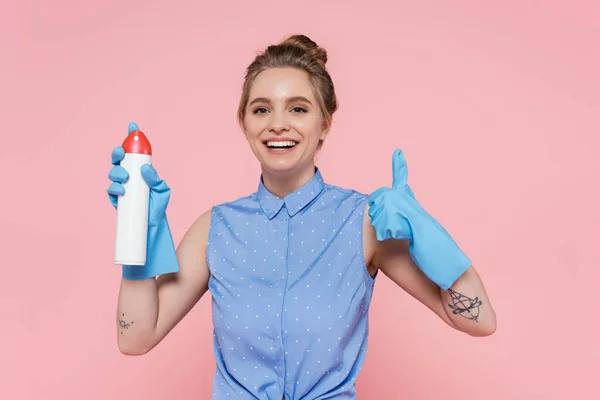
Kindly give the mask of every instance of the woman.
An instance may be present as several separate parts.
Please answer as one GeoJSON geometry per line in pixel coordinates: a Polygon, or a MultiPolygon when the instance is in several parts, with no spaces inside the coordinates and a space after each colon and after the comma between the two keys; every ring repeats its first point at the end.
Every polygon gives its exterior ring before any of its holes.
{"type": "MultiPolygon", "coordinates": [[[[213,399],[310,399],[355,398],[355,381],[361,369],[367,348],[369,307],[375,278],[379,270],[454,328],[475,336],[487,336],[495,331],[495,315],[476,271],[445,230],[420,207],[407,183],[406,164],[400,150],[393,155],[394,181],[392,188],[381,188],[369,196],[327,184],[313,161],[329,132],[337,103],[333,83],[326,69],[327,53],[304,35],[295,35],[259,54],[248,68],[237,115],[246,138],[263,171],[256,193],[212,208],[194,221],[175,252],[165,212],[171,190],[149,164],[141,172],[151,191],[147,265],[140,267],[124,265],[118,305],[118,345],[123,354],[142,355],[157,345],[209,289],[211,294],[214,330],[214,349],[217,365],[213,386],[213,399]]],[[[124,150],[118,146],[113,152],[113,168],[109,175],[113,183],[108,191],[114,206],[129,175],[118,165],[124,150]]]]}

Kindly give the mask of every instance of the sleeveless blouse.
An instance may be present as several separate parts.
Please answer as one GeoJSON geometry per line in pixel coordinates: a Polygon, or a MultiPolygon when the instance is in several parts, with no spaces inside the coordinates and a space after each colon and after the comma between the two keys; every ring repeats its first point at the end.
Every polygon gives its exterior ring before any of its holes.
{"type": "Polygon", "coordinates": [[[209,289],[212,296],[212,316],[214,328],[214,352],[216,360],[212,399],[259,399],[282,400],[356,399],[355,382],[364,362],[368,339],[368,312],[375,280],[366,269],[361,228],[368,195],[326,184],[316,167],[312,179],[296,191],[281,199],[271,194],[260,180],[257,191],[249,196],[213,207],[207,250],[207,261],[210,272],[209,289]]]}

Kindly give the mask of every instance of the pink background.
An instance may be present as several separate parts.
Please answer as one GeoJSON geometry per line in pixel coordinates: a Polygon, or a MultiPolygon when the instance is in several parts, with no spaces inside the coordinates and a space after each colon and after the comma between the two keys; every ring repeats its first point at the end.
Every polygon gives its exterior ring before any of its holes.
{"type": "Polygon", "coordinates": [[[143,357],[124,357],[117,349],[114,317],[121,269],[112,265],[116,216],[106,196],[111,150],[123,141],[129,120],[137,121],[153,143],[157,170],[174,191],[168,213],[177,243],[193,220],[210,206],[255,191],[260,171],[237,125],[235,116],[244,70],[257,51],[291,33],[305,33],[327,49],[341,107],[318,163],[327,182],[367,192],[391,183],[391,154],[396,147],[404,148],[410,171],[409,181],[421,202],[451,233],[476,263],[498,316],[498,331],[490,338],[473,338],[453,330],[382,275],[377,282],[372,308],[370,344],[366,364],[358,383],[359,399],[595,399],[600,364],[598,288],[600,273],[598,250],[599,205],[600,31],[598,2],[548,1],[462,2],[365,1],[244,1],[2,1],[0,8],[0,84],[2,284],[1,290],[0,399],[208,399],[214,367],[211,343],[210,298],[208,294],[159,346],[143,357]]]}

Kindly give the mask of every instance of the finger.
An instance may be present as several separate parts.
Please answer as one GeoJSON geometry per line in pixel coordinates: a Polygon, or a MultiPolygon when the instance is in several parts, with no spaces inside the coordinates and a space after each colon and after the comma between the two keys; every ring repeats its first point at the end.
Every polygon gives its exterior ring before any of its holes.
{"type": "Polygon", "coordinates": [[[154,167],[150,164],[144,164],[141,168],[141,173],[143,178],[147,184],[153,191],[158,192],[165,192],[170,189],[164,181],[165,180],[160,179],[154,167]]]}
{"type": "Polygon", "coordinates": [[[129,179],[129,175],[127,171],[121,166],[119,165],[115,165],[110,171],[108,176],[111,181],[121,183],[125,182],[129,179]]]}
{"type": "Polygon", "coordinates": [[[113,165],[117,165],[121,162],[124,157],[125,153],[124,149],[122,146],[118,146],[112,151],[111,156],[112,163],[113,165]]]}
{"type": "Polygon", "coordinates": [[[401,149],[397,149],[394,153],[392,158],[393,178],[393,182],[392,187],[394,189],[403,187],[407,185],[407,176],[408,172],[405,158],[401,149]]]}
{"type": "Polygon", "coordinates": [[[125,190],[124,186],[120,183],[116,182],[113,182],[109,187],[107,190],[107,194],[114,196],[121,196],[125,194],[125,190]]]}
{"type": "Polygon", "coordinates": [[[117,208],[118,206],[118,196],[110,194],[108,194],[109,199],[114,208],[117,208]]]}
{"type": "Polygon", "coordinates": [[[138,130],[140,130],[139,129],[138,125],[134,122],[130,122],[128,128],[128,135],[132,132],[138,130]]]}

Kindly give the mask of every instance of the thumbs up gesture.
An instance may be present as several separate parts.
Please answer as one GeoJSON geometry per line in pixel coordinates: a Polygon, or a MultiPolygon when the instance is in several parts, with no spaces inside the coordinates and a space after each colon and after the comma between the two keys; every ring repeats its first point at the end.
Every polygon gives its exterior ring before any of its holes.
{"type": "Polygon", "coordinates": [[[424,212],[407,183],[408,177],[408,171],[406,161],[402,150],[398,149],[394,151],[392,159],[393,177],[392,188],[384,187],[380,188],[370,195],[369,200],[369,215],[376,232],[377,240],[385,240],[390,238],[399,239],[413,239],[412,233],[411,222],[408,214],[414,214],[420,212],[424,212]]]}
{"type": "Polygon", "coordinates": [[[443,289],[448,289],[459,276],[471,266],[471,261],[459,248],[447,231],[429,214],[421,207],[408,184],[408,171],[406,161],[402,151],[398,149],[394,151],[392,160],[393,176],[392,188],[384,187],[378,189],[369,196],[369,215],[379,241],[389,239],[410,240],[410,251],[414,262],[430,279],[443,289]]]}

